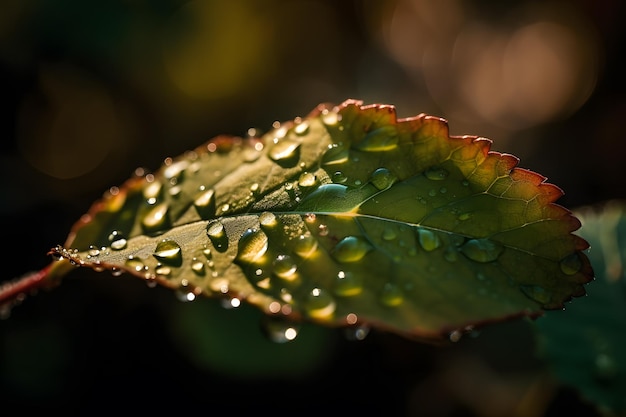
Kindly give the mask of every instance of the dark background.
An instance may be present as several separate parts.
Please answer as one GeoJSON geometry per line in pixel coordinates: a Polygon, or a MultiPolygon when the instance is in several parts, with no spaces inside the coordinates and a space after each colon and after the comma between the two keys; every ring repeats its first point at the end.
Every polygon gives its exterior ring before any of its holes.
{"type": "MultiPolygon", "coordinates": [[[[626,115],[623,62],[626,9],[619,0],[529,1],[398,0],[389,2],[300,0],[289,1],[59,0],[6,0],[0,6],[0,159],[3,272],[2,281],[48,265],[47,250],[64,241],[71,226],[108,187],[121,184],[138,166],[156,170],[166,156],[176,156],[219,134],[245,135],[250,127],[269,131],[273,122],[304,116],[321,102],[339,103],[348,98],[395,105],[401,118],[425,112],[448,119],[452,134],[475,134],[493,139],[492,149],[517,155],[521,166],[540,173],[566,192],[559,202],[570,209],[626,196],[624,165],[626,158],[622,124],[626,115]]],[[[594,416],[593,408],[574,391],[553,380],[535,351],[531,326],[523,321],[494,326],[448,347],[430,346],[373,330],[363,341],[352,340],[340,330],[304,326],[295,342],[282,346],[267,340],[260,329],[261,315],[253,308],[223,309],[215,299],[181,303],[170,291],[131,279],[76,270],[57,289],[29,297],[0,322],[0,408],[87,414],[118,411],[241,412],[311,414],[343,412],[422,416],[553,416],[583,411],[594,416]]]]}

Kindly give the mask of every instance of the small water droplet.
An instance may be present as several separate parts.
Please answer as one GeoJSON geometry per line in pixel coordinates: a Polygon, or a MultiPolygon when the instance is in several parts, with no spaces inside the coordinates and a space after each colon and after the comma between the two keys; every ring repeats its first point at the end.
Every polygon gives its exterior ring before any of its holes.
{"type": "Polygon", "coordinates": [[[392,125],[387,125],[373,130],[366,134],[362,140],[354,145],[357,149],[368,152],[381,151],[388,151],[397,148],[399,139],[396,126],[392,125]]]}
{"type": "Polygon", "coordinates": [[[228,239],[226,235],[223,223],[218,220],[212,220],[207,226],[207,235],[213,244],[216,250],[222,252],[226,250],[228,246],[228,239]]]}
{"type": "Polygon", "coordinates": [[[454,343],[460,341],[463,335],[463,331],[457,329],[449,333],[449,340],[454,343]]]}
{"type": "Polygon", "coordinates": [[[474,261],[483,263],[495,261],[499,257],[503,250],[503,246],[497,242],[487,238],[480,238],[478,239],[471,239],[461,246],[461,251],[465,256],[474,261]]]}
{"type": "Polygon", "coordinates": [[[92,245],[90,245],[88,251],[88,258],[94,257],[98,257],[100,254],[100,250],[96,247],[92,245]]]}
{"type": "Polygon", "coordinates": [[[164,202],[153,207],[145,216],[142,221],[142,225],[145,231],[156,231],[160,229],[164,228],[167,222],[167,214],[169,209],[169,205],[164,202]]]}
{"type": "Polygon", "coordinates": [[[163,276],[169,276],[171,273],[172,272],[170,267],[159,263],[156,267],[155,269],[155,273],[158,275],[163,276]]]}
{"type": "Polygon", "coordinates": [[[299,159],[300,142],[288,139],[282,139],[272,146],[272,147],[269,151],[268,156],[273,160],[277,162],[284,161],[288,161],[295,160],[299,159]]]}
{"type": "Polygon", "coordinates": [[[148,183],[148,184],[143,190],[143,195],[146,200],[153,200],[156,202],[161,192],[162,188],[162,183],[157,180],[152,181],[154,182],[148,183]]]}
{"type": "Polygon", "coordinates": [[[347,297],[357,295],[362,292],[363,288],[362,280],[360,276],[352,273],[351,272],[339,271],[336,276],[333,288],[333,293],[338,296],[347,297]]]}
{"type": "Polygon", "coordinates": [[[574,275],[580,271],[582,267],[582,261],[578,253],[573,253],[564,258],[560,261],[560,265],[561,271],[567,275],[574,275]]]}
{"type": "Polygon", "coordinates": [[[315,185],[317,181],[316,177],[313,173],[305,172],[300,175],[300,176],[298,180],[298,183],[300,187],[310,187],[315,185]]]}
{"type": "Polygon", "coordinates": [[[195,258],[192,261],[191,269],[197,274],[200,275],[204,275],[205,273],[205,263],[195,258]]]}
{"type": "Polygon", "coordinates": [[[294,340],[298,336],[300,329],[300,325],[286,320],[282,318],[268,317],[264,317],[261,323],[261,328],[263,332],[272,342],[279,343],[286,343],[294,340]]]}
{"type": "Polygon", "coordinates": [[[136,272],[141,272],[147,270],[147,266],[139,259],[132,257],[134,256],[129,256],[126,261],[125,265],[136,272]]]}
{"type": "Polygon", "coordinates": [[[264,212],[259,215],[259,220],[261,227],[265,228],[265,229],[274,227],[278,225],[278,221],[275,215],[271,212],[264,212]]]}
{"type": "Polygon", "coordinates": [[[334,298],[327,292],[319,288],[314,288],[308,295],[305,301],[305,308],[308,315],[313,318],[318,319],[328,319],[332,317],[336,308],[336,304],[334,298]]]}
{"type": "Polygon", "coordinates": [[[187,160],[181,160],[171,164],[163,171],[163,175],[166,179],[171,180],[175,178],[177,179],[177,182],[180,182],[185,169],[187,168],[190,162],[187,160]]]}
{"type": "Polygon", "coordinates": [[[441,167],[436,166],[432,166],[425,171],[424,174],[428,179],[435,181],[445,180],[448,177],[449,173],[448,171],[441,167]]]}
{"type": "Polygon", "coordinates": [[[358,236],[348,236],[344,238],[332,249],[331,254],[337,261],[346,263],[349,262],[356,262],[362,259],[368,251],[372,249],[372,247],[367,240],[358,236]]]}
{"type": "Polygon", "coordinates": [[[329,231],[328,226],[324,224],[320,224],[318,227],[318,234],[323,237],[328,235],[329,233],[329,231]]]}
{"type": "Polygon", "coordinates": [[[386,168],[379,168],[373,172],[371,176],[370,181],[378,190],[384,190],[388,188],[393,185],[393,184],[398,178],[393,174],[386,168]]]}
{"type": "Polygon", "coordinates": [[[335,111],[330,111],[326,109],[325,108],[322,112],[322,120],[325,125],[330,126],[334,126],[338,124],[338,123],[341,119],[341,115],[339,114],[335,111]]]}
{"type": "Polygon", "coordinates": [[[349,161],[349,151],[342,146],[337,144],[331,144],[328,148],[322,157],[321,161],[323,165],[327,166],[330,165],[335,165],[342,164],[349,161]]]}
{"type": "Polygon", "coordinates": [[[382,239],[386,241],[391,241],[397,238],[397,233],[393,228],[389,227],[384,229],[382,235],[382,239]]]}
{"type": "Polygon", "coordinates": [[[160,261],[169,265],[176,266],[180,266],[182,263],[182,250],[179,244],[173,240],[169,239],[164,239],[158,243],[155,249],[153,256],[160,261]]]}
{"type": "Polygon", "coordinates": [[[203,218],[207,218],[215,216],[215,193],[213,189],[209,189],[207,190],[202,190],[200,194],[196,198],[193,203],[196,208],[198,212],[203,218]]]}
{"type": "Polygon", "coordinates": [[[344,183],[347,181],[347,177],[344,173],[340,171],[337,171],[332,174],[332,178],[333,183],[344,183]]]}
{"type": "Polygon", "coordinates": [[[309,234],[303,234],[298,237],[296,241],[293,249],[296,254],[303,258],[307,258],[313,255],[317,249],[318,245],[317,239],[313,236],[309,234]]]}
{"type": "Polygon", "coordinates": [[[400,287],[395,284],[391,283],[386,283],[383,287],[380,297],[380,300],[383,305],[390,307],[394,307],[398,306],[403,303],[404,299],[404,295],[400,287]]]}
{"type": "Polygon", "coordinates": [[[472,217],[472,213],[471,213],[467,212],[469,213],[463,213],[459,214],[457,218],[462,221],[464,221],[470,219],[472,217]]]}
{"type": "Polygon", "coordinates": [[[421,228],[417,228],[418,240],[421,246],[424,250],[428,252],[432,251],[436,249],[441,246],[441,241],[438,235],[434,232],[428,229],[426,229],[419,227],[421,228]]]}
{"type": "Polygon", "coordinates": [[[279,254],[273,262],[273,273],[277,276],[284,279],[291,280],[296,278],[297,265],[289,255],[283,254],[279,254]]]}
{"type": "Polygon", "coordinates": [[[109,234],[108,239],[109,240],[111,249],[116,250],[121,250],[126,248],[127,246],[127,241],[124,236],[122,232],[115,230],[109,234]]]}
{"type": "Polygon", "coordinates": [[[543,287],[536,285],[524,285],[520,287],[523,293],[535,301],[543,305],[548,304],[551,299],[551,293],[543,287]]]}
{"type": "Polygon", "coordinates": [[[241,237],[238,244],[238,252],[236,258],[237,261],[248,264],[253,264],[259,261],[267,251],[268,247],[268,237],[262,230],[248,229],[241,237]]]}

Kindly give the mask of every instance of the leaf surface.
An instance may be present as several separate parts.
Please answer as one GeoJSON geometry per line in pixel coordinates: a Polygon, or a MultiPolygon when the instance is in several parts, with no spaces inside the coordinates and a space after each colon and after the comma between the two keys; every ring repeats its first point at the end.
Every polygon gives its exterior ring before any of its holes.
{"type": "Polygon", "coordinates": [[[199,295],[239,298],[259,307],[268,314],[336,326],[368,324],[409,336],[435,339],[482,324],[523,316],[537,316],[585,293],[584,286],[593,276],[586,254],[587,242],[573,233],[581,226],[571,212],[555,203],[563,192],[539,174],[517,167],[518,158],[490,150],[491,140],[474,136],[450,137],[446,120],[422,114],[412,118],[398,119],[393,105],[365,105],[351,99],[337,106],[320,105],[306,117],[287,122],[257,138],[219,137],[176,158],[167,158],[157,173],[142,172],[110,191],[75,225],[63,247],[54,248],[51,253],[76,265],[128,273],[171,288],[192,298],[199,295]]]}

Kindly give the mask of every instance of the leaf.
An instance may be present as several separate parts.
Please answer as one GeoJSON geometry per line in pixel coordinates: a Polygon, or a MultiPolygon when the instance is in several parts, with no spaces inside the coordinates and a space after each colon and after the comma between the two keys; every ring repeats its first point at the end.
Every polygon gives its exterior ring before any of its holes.
{"type": "Polygon", "coordinates": [[[562,383],[576,388],[584,398],[591,402],[606,416],[626,416],[626,349],[626,281],[625,277],[626,253],[626,201],[613,200],[605,203],[581,208],[575,211],[582,222],[581,235],[590,242],[592,249],[589,254],[597,279],[588,285],[589,296],[567,307],[567,311],[553,311],[536,321],[535,327],[539,348],[539,355],[544,358],[562,383]]]}
{"type": "MultiPolygon", "coordinates": [[[[535,317],[583,293],[593,273],[584,253],[588,243],[573,233],[581,225],[570,211],[554,203],[563,192],[536,173],[516,167],[517,157],[490,151],[491,140],[472,136],[450,137],[445,119],[424,115],[398,120],[393,105],[363,105],[361,101],[348,100],[336,107],[320,105],[309,116],[285,123],[258,138],[219,137],[176,158],[167,158],[157,173],[143,173],[112,189],[74,226],[64,246],[50,251],[68,264],[126,273],[173,289],[191,299],[199,295],[237,298],[255,305],[269,315],[335,326],[367,324],[408,336],[437,339],[468,330],[473,326],[524,316],[535,317]]],[[[58,275],[67,271],[57,266],[58,275]]]]}

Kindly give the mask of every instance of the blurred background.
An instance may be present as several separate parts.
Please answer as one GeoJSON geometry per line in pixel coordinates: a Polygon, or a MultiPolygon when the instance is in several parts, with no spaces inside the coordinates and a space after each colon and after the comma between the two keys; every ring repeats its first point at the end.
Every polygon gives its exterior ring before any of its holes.
{"type": "MultiPolygon", "coordinates": [[[[0,9],[0,171],[3,182],[0,193],[4,256],[2,281],[49,264],[48,249],[63,242],[71,226],[108,187],[121,184],[138,167],[157,169],[165,157],[180,154],[219,134],[245,135],[248,129],[270,130],[272,123],[306,115],[322,101],[337,104],[349,98],[395,105],[400,118],[425,113],[447,118],[452,135],[471,134],[492,138],[494,150],[519,156],[520,166],[541,173],[566,192],[560,203],[569,209],[625,196],[626,143],[621,134],[626,113],[624,50],[626,30],[626,4],[618,0],[529,1],[445,0],[338,1],[322,0],[263,1],[101,0],[3,0],[0,9]]],[[[550,416],[581,409],[593,417],[595,410],[572,390],[553,381],[535,352],[532,334],[526,322],[509,323],[486,329],[478,336],[447,347],[425,345],[373,330],[364,338],[336,330],[303,326],[297,340],[283,345],[268,340],[258,312],[252,308],[225,309],[212,299],[182,303],[168,291],[131,279],[117,279],[80,270],[68,277],[60,288],[31,297],[0,322],[0,402],[34,410],[58,410],[74,415],[130,407],[146,412],[167,407],[183,412],[200,407],[213,411],[315,414],[344,411],[416,416],[550,416]]]]}

